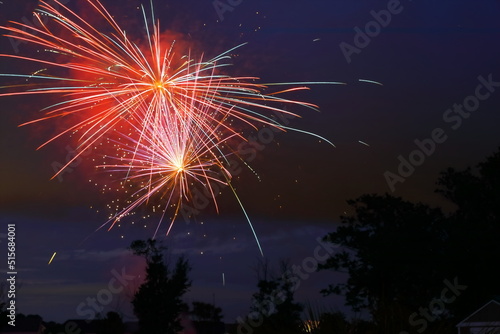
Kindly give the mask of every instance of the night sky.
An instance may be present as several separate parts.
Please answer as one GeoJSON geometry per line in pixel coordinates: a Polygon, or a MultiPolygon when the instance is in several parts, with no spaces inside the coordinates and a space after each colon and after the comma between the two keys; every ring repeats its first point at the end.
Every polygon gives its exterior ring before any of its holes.
{"type": "MultiPolygon", "coordinates": [[[[498,126],[500,119],[500,0],[471,1],[361,1],[241,1],[229,11],[217,12],[212,1],[154,0],[155,10],[163,28],[174,32],[209,57],[241,44],[229,73],[261,77],[261,82],[344,82],[348,85],[310,85],[311,91],[297,93],[291,97],[319,105],[320,113],[300,107],[295,110],[303,118],[290,120],[290,126],[315,133],[333,142],[336,148],[305,134],[291,132],[277,133],[257,151],[249,163],[259,176],[244,168],[234,184],[259,237],[266,257],[275,263],[284,257],[297,266],[313,255],[319,239],[336,228],[340,215],[350,213],[346,201],[367,193],[388,193],[452,210],[434,191],[438,173],[448,167],[461,169],[478,163],[500,146],[498,126]],[[388,23],[378,31],[372,30],[368,41],[356,37],[355,27],[362,31],[376,27],[374,14],[389,7],[393,12],[388,23]],[[413,171],[391,187],[386,180],[386,175],[397,175],[401,157],[406,160],[421,158],[413,171]],[[419,156],[416,141],[429,143],[434,133],[432,153],[419,156]],[[468,103],[459,114],[453,106],[468,103]]],[[[88,180],[91,167],[84,162],[58,179],[51,180],[54,162],[65,162],[69,144],[62,139],[37,151],[37,147],[57,131],[57,121],[18,128],[19,124],[38,117],[39,110],[53,102],[39,97],[0,97],[0,157],[0,187],[1,254],[6,254],[6,224],[15,223],[17,228],[18,312],[41,315],[45,320],[62,321],[69,318],[86,318],[90,316],[87,298],[96,298],[118,271],[131,277],[122,293],[114,294],[105,309],[121,312],[126,320],[133,319],[129,298],[142,279],[143,262],[126,250],[133,240],[152,238],[158,219],[152,218],[114,228],[95,230],[106,221],[106,199],[88,180]],[[51,265],[46,264],[55,251],[56,255],[51,265]]],[[[163,236],[167,226],[162,225],[158,239],[165,241],[171,258],[184,253],[192,263],[192,287],[185,300],[214,302],[222,308],[227,322],[248,313],[251,295],[256,289],[257,278],[254,269],[261,256],[238,202],[227,188],[218,199],[220,210],[218,216],[210,206],[190,220],[179,218],[168,237],[163,236]]],[[[296,300],[321,304],[333,310],[345,310],[341,296],[322,297],[318,292],[330,283],[345,280],[345,274],[321,271],[304,279],[296,293],[296,300]]],[[[125,30],[140,31],[141,13],[136,9],[140,1],[128,0],[119,5],[109,0],[103,2],[125,30]]],[[[37,1],[3,0],[0,4],[1,25],[10,20],[29,20],[37,1]]],[[[37,68],[32,64],[0,58],[0,73],[30,73],[37,68]]],[[[3,36],[0,40],[0,53],[27,55],[36,50],[26,44],[14,45],[3,36]]],[[[67,5],[78,11],[81,6],[81,0],[70,0],[67,5]]],[[[6,256],[0,254],[1,272],[5,271],[6,256]]],[[[1,78],[1,86],[9,85],[9,79],[1,78]]]]}

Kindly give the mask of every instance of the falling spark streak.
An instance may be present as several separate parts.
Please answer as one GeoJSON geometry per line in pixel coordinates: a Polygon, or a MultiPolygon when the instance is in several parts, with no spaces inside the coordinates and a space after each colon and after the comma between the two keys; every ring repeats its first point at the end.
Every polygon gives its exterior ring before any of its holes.
{"type": "Polygon", "coordinates": [[[378,85],[383,86],[383,84],[379,82],[371,80],[363,79],[358,79],[358,81],[363,82],[370,83],[378,85]]]}
{"type": "Polygon", "coordinates": [[[56,256],[56,252],[54,252],[48,263],[48,265],[50,265],[55,257],[56,256]]]}
{"type": "Polygon", "coordinates": [[[240,199],[231,183],[231,182],[228,181],[228,184],[230,187],[242,210],[252,231],[254,237],[256,241],[260,252],[262,257],[264,257],[263,251],[260,243],[254,228],[246,211],[240,199]]]}
{"type": "Polygon", "coordinates": [[[359,143],[364,145],[370,147],[370,145],[360,140],[358,140],[359,143]]]}

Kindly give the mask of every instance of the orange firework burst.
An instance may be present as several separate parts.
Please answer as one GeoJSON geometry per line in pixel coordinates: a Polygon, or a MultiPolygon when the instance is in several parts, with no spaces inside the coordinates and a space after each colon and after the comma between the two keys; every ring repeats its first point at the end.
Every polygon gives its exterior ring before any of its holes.
{"type": "MultiPolygon", "coordinates": [[[[5,54],[0,56],[20,59],[37,63],[45,69],[32,74],[1,74],[6,76],[26,79],[27,83],[10,87],[0,96],[50,94],[58,97],[58,102],[43,109],[45,115],[22,125],[63,117],[70,120],[69,125],[44,143],[40,147],[60,137],[78,135],[78,152],[58,173],[101,140],[116,141],[113,133],[122,132],[127,142],[118,141],[122,153],[109,167],[125,172],[126,182],[137,182],[139,190],[134,193],[134,200],[113,217],[114,223],[148,200],[152,195],[163,192],[167,207],[172,204],[173,196],[177,193],[176,211],[184,200],[189,200],[189,188],[193,181],[209,187],[212,169],[224,169],[221,159],[234,152],[220,147],[228,138],[238,137],[242,140],[241,130],[266,125],[285,131],[290,130],[305,132],[287,127],[265,114],[269,112],[296,115],[285,110],[282,105],[296,105],[317,109],[313,104],[281,98],[281,93],[309,89],[301,83],[288,83],[292,87],[277,92],[264,94],[271,84],[255,84],[256,77],[232,77],[221,73],[221,68],[229,65],[230,54],[234,48],[208,60],[191,56],[189,51],[184,54],[175,53],[174,40],[163,41],[158,21],[146,28],[147,39],[141,45],[132,41],[102,4],[97,0],[83,1],[107,27],[100,31],[68,7],[56,0],[49,1],[39,0],[40,6],[34,14],[39,23],[39,28],[18,22],[2,28],[7,31],[6,36],[25,41],[44,50],[35,56],[24,56],[5,54]]],[[[225,178],[215,180],[230,185],[231,174],[225,172],[225,178]]]]}

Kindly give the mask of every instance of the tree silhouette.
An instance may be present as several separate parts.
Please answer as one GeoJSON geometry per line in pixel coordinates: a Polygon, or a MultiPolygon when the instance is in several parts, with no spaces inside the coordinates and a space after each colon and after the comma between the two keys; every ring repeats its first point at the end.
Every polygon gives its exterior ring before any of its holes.
{"type": "Polygon", "coordinates": [[[146,262],[146,276],[145,281],[136,292],[132,301],[134,312],[139,320],[139,332],[145,334],[173,334],[178,332],[181,328],[179,318],[179,314],[186,306],[182,301],[181,297],[187,292],[191,284],[188,278],[188,273],[190,270],[190,266],[187,260],[182,256],[176,261],[174,270],[170,273],[168,264],[165,263],[163,253],[165,248],[157,245],[155,240],[150,239],[146,241],[139,240],[132,242],[130,248],[134,254],[145,258],[146,262]]]}
{"type": "Polygon", "coordinates": [[[276,276],[271,274],[268,261],[260,263],[257,269],[258,279],[258,292],[253,294],[253,303],[249,317],[257,318],[263,323],[255,329],[255,333],[260,333],[264,334],[271,333],[300,333],[302,324],[300,315],[303,309],[302,305],[294,301],[294,286],[285,273],[290,272],[288,262],[282,261],[280,267],[280,275],[276,276]]]}
{"type": "Polygon", "coordinates": [[[123,323],[121,316],[117,313],[111,311],[106,314],[106,318],[102,319],[94,320],[97,324],[97,334],[123,334],[125,331],[125,326],[123,323]]]}
{"type": "Polygon", "coordinates": [[[449,257],[448,270],[458,276],[462,283],[468,287],[458,301],[451,306],[459,316],[463,317],[487,302],[494,296],[500,296],[500,274],[497,269],[500,255],[500,151],[498,151],[474,167],[460,171],[450,168],[441,173],[436,191],[455,204],[457,208],[449,217],[450,223],[449,240],[447,252],[453,255],[449,257]]]}
{"type": "Polygon", "coordinates": [[[195,321],[207,321],[220,322],[222,319],[222,309],[212,304],[196,301],[192,302],[193,307],[191,313],[195,321]]]}
{"type": "Polygon", "coordinates": [[[346,271],[350,276],[345,284],[333,284],[322,290],[324,294],[332,293],[345,295],[346,303],[356,311],[367,309],[380,333],[405,331],[412,322],[411,315],[425,316],[425,322],[420,322],[419,327],[412,327],[409,331],[443,333],[453,327],[453,323],[469,314],[495,296],[500,295],[500,274],[497,270],[500,252],[500,175],[500,150],[475,167],[460,171],[450,168],[440,174],[437,192],[456,205],[456,210],[445,215],[439,210],[420,203],[415,204],[390,195],[364,195],[348,202],[354,209],[354,215],[341,217],[341,224],[336,231],[325,236],[324,240],[341,246],[341,251],[334,254],[324,263],[319,265],[319,270],[346,271]],[[431,314],[427,308],[433,300],[441,301],[445,308],[431,314]],[[455,290],[453,298],[443,297],[442,292],[445,287],[449,292],[455,290]]]}
{"type": "Polygon", "coordinates": [[[340,312],[327,312],[320,315],[319,320],[319,324],[318,328],[314,332],[314,334],[327,334],[331,333],[340,334],[348,334],[349,325],[344,314],[340,312]]]}
{"type": "Polygon", "coordinates": [[[387,332],[400,330],[408,325],[408,315],[419,307],[428,303],[442,288],[444,276],[442,270],[445,235],[445,218],[439,209],[433,209],[423,204],[414,204],[389,195],[363,195],[359,199],[347,201],[354,208],[355,214],[351,216],[341,217],[341,224],[336,231],[328,234],[323,240],[342,246],[342,250],[332,256],[324,263],[319,266],[320,270],[328,269],[346,271],[350,274],[346,284],[331,285],[321,291],[325,294],[345,294],[346,303],[356,311],[365,309],[370,312],[375,323],[387,332]]]}

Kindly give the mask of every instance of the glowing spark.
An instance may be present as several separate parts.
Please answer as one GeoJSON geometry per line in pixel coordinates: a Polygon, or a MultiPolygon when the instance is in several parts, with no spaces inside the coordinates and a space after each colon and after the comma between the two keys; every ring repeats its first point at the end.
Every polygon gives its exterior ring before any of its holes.
{"type": "Polygon", "coordinates": [[[383,86],[383,84],[379,82],[371,80],[363,79],[358,79],[358,81],[363,82],[370,83],[378,85],[383,86]]]}
{"type": "Polygon", "coordinates": [[[359,143],[364,145],[370,147],[370,145],[360,140],[358,140],[359,143]]]}
{"type": "Polygon", "coordinates": [[[48,265],[50,265],[55,257],[56,256],[56,252],[54,252],[48,263],[48,265]]]}

